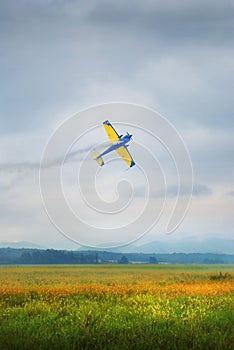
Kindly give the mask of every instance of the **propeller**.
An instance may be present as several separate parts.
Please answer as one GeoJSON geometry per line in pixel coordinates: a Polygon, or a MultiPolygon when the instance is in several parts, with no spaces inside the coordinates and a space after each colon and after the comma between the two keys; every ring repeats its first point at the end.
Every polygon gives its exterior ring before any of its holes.
{"type": "Polygon", "coordinates": [[[132,135],[127,132],[127,134],[131,139],[132,135]]]}

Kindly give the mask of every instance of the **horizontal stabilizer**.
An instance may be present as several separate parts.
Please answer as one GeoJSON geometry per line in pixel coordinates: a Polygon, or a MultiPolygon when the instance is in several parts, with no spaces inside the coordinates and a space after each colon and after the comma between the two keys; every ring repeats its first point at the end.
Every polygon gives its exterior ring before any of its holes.
{"type": "Polygon", "coordinates": [[[102,157],[100,157],[100,154],[98,152],[94,151],[93,150],[92,155],[94,159],[95,160],[96,160],[99,165],[102,166],[104,165],[104,162],[102,157]]]}

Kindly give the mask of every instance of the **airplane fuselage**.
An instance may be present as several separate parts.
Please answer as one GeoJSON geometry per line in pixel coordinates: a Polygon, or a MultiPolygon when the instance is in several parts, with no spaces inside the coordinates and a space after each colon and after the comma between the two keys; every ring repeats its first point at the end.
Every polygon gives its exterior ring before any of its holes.
{"type": "Polygon", "coordinates": [[[127,134],[125,136],[121,136],[117,142],[116,142],[108,148],[96,158],[99,158],[119,148],[123,146],[128,147],[127,143],[131,140],[132,136],[133,135],[127,134]]]}
{"type": "Polygon", "coordinates": [[[128,144],[132,137],[128,132],[124,135],[119,135],[117,132],[108,120],[107,120],[103,122],[103,125],[109,140],[111,143],[110,147],[109,147],[102,153],[101,154],[94,149],[92,152],[93,159],[97,162],[99,166],[103,166],[104,164],[103,156],[115,150],[118,154],[130,168],[134,166],[136,164],[135,163],[131,155],[128,150],[128,144]]]}

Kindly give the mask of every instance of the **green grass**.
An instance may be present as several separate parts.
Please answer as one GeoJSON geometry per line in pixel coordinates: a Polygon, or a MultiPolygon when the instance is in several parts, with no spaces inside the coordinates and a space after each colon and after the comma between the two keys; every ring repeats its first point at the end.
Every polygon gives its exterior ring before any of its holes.
{"type": "Polygon", "coordinates": [[[146,266],[134,265],[130,266],[47,266],[3,267],[0,271],[1,292],[0,299],[0,350],[12,349],[49,350],[94,349],[146,350],[167,349],[213,349],[234,349],[234,336],[233,293],[230,292],[233,287],[233,273],[227,268],[229,278],[211,280],[209,276],[222,276],[226,273],[223,266],[193,266],[146,266]],[[85,288],[78,291],[76,287],[85,286],[92,282],[92,290],[87,292],[85,288]],[[162,293],[159,284],[163,280],[167,293],[162,293]],[[201,292],[205,282],[209,288],[209,293],[201,292]],[[189,292],[182,291],[185,282],[189,292]],[[157,289],[149,290],[148,283],[157,289]],[[108,289],[114,281],[115,285],[112,289],[108,289]],[[45,291],[43,283],[50,288],[45,291]],[[194,293],[192,288],[198,288],[198,292],[194,293]],[[186,282],[183,281],[186,274],[186,282]]]}

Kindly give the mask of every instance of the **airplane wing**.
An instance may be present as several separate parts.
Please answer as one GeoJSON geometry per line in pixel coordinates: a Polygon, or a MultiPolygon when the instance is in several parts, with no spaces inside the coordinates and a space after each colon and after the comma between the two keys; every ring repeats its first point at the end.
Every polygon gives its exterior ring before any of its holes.
{"type": "Polygon", "coordinates": [[[113,142],[118,141],[120,137],[114,128],[108,120],[107,120],[103,122],[103,127],[104,125],[105,130],[110,141],[113,142]]]}
{"type": "Polygon", "coordinates": [[[129,152],[125,146],[122,146],[120,147],[115,150],[120,156],[125,161],[129,167],[131,167],[135,165],[135,163],[129,152]]]}

